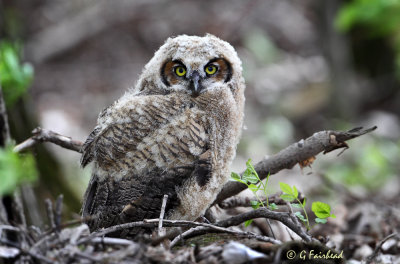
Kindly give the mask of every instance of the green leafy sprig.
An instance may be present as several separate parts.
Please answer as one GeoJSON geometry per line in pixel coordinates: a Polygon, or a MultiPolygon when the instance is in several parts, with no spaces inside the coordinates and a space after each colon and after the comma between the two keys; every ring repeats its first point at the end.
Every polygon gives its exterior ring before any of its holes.
{"type": "MultiPolygon", "coordinates": [[[[258,201],[252,201],[250,202],[253,209],[257,209],[261,206],[262,207],[266,207],[272,210],[278,209],[276,203],[269,204],[267,190],[267,186],[269,178],[269,173],[267,176],[265,183],[260,179],[258,174],[252,164],[251,159],[246,162],[246,169],[242,176],[234,172],[231,173],[232,180],[240,182],[246,185],[250,191],[252,191],[258,201]],[[259,191],[262,191],[265,197],[265,204],[258,194],[259,191]]],[[[246,227],[251,224],[252,220],[249,220],[244,223],[246,227]]]]}
{"type": "MultiPolygon", "coordinates": [[[[257,200],[255,201],[250,201],[252,208],[257,210],[260,206],[274,210],[279,207],[274,203],[269,204],[268,199],[267,186],[269,179],[269,173],[264,184],[261,180],[251,162],[250,158],[246,163],[246,169],[242,176],[234,172],[231,173],[231,179],[238,182],[245,184],[250,191],[252,191],[257,200]],[[259,191],[262,191],[265,198],[265,203],[259,195],[259,191]]],[[[279,181],[280,188],[283,193],[280,198],[290,203],[290,206],[301,209],[302,212],[298,211],[294,213],[304,224],[309,231],[311,229],[310,222],[306,208],[307,199],[305,198],[301,201],[297,187],[293,185],[292,187],[285,183],[279,181]]],[[[330,205],[319,201],[317,201],[312,203],[312,210],[316,216],[315,221],[316,224],[325,224],[329,217],[335,218],[336,216],[332,214],[330,205]]],[[[252,220],[249,220],[244,223],[246,227],[251,224],[252,220]]]]}
{"type": "MultiPolygon", "coordinates": [[[[305,225],[308,231],[310,228],[310,223],[308,215],[306,209],[306,199],[305,197],[302,203],[299,198],[299,193],[296,186],[290,187],[287,183],[280,182],[280,187],[283,193],[280,197],[284,200],[290,202],[291,206],[302,209],[304,216],[300,211],[294,213],[305,225]],[[291,203],[295,201],[298,203],[291,203]]],[[[318,224],[323,224],[327,223],[327,218],[331,217],[333,218],[337,217],[331,213],[331,209],[330,205],[319,201],[317,201],[312,203],[312,207],[311,209],[314,213],[316,217],[314,221],[318,224]]]]}

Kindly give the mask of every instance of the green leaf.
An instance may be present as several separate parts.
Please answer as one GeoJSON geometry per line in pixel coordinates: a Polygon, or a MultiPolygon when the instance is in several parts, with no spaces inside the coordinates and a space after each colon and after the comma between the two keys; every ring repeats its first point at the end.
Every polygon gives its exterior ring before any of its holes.
{"type": "Polygon", "coordinates": [[[300,204],[296,203],[293,203],[290,205],[296,208],[300,208],[300,209],[304,207],[300,204]]]}
{"type": "Polygon", "coordinates": [[[246,165],[247,169],[248,169],[253,173],[257,174],[255,171],[253,164],[252,166],[252,161],[253,160],[249,159],[248,160],[246,163],[246,165]]]}
{"type": "Polygon", "coordinates": [[[6,49],[3,54],[4,58],[4,62],[9,70],[14,74],[12,75],[17,75],[19,66],[18,59],[16,52],[10,47],[11,48],[6,48],[6,49]]]}
{"type": "Polygon", "coordinates": [[[333,214],[331,214],[330,216],[331,218],[335,218],[337,217],[333,214]]]}
{"type": "Polygon", "coordinates": [[[259,189],[261,187],[254,184],[249,184],[248,187],[253,193],[256,193],[259,189]]]}
{"type": "Polygon", "coordinates": [[[247,174],[249,175],[244,175],[243,178],[246,182],[248,182],[252,184],[257,184],[259,182],[257,178],[254,174],[247,174]]]}
{"type": "Polygon", "coordinates": [[[296,186],[293,185],[293,196],[294,194],[295,198],[298,198],[298,191],[296,187],[296,186]]]}
{"type": "Polygon", "coordinates": [[[271,203],[270,205],[269,203],[269,208],[270,210],[274,210],[278,209],[278,207],[275,203],[271,203]]]}
{"type": "Polygon", "coordinates": [[[236,172],[231,172],[231,180],[234,181],[240,182],[246,185],[247,185],[247,182],[242,180],[239,174],[235,173],[236,172]]]}
{"type": "Polygon", "coordinates": [[[296,212],[294,213],[301,221],[306,222],[307,222],[307,221],[303,215],[302,216],[301,212],[296,212]]]}
{"type": "Polygon", "coordinates": [[[283,194],[279,197],[282,199],[286,201],[291,202],[295,200],[295,197],[293,195],[289,194],[283,194]]]}
{"type": "Polygon", "coordinates": [[[303,204],[303,207],[307,206],[306,205],[306,198],[305,196],[302,204],[303,204]]]}
{"type": "Polygon", "coordinates": [[[254,184],[257,184],[259,181],[257,177],[257,176],[247,169],[246,169],[244,173],[243,172],[243,176],[242,179],[247,182],[254,184]]]}
{"type": "Polygon", "coordinates": [[[330,205],[319,201],[317,201],[312,203],[312,208],[311,208],[313,212],[314,212],[317,217],[322,219],[327,218],[331,215],[331,210],[330,205]]]}
{"type": "Polygon", "coordinates": [[[253,166],[251,163],[251,159],[249,159],[246,163],[246,167],[247,167],[244,173],[242,178],[247,182],[249,182],[253,184],[257,184],[259,181],[260,180],[258,175],[253,166]]]}
{"type": "Polygon", "coordinates": [[[4,149],[0,149],[0,196],[12,193],[21,183],[34,181],[37,177],[37,173],[35,164],[35,160],[31,154],[27,154],[19,155],[13,151],[12,146],[8,146],[4,149]]]}
{"type": "Polygon", "coordinates": [[[255,200],[251,200],[250,202],[251,206],[254,206],[259,204],[259,202],[255,200]]]}
{"type": "Polygon", "coordinates": [[[251,220],[248,220],[244,222],[246,228],[247,227],[253,222],[253,219],[249,219],[251,220]]]}
{"type": "Polygon", "coordinates": [[[287,184],[282,182],[279,182],[280,188],[282,191],[283,192],[287,194],[291,194],[293,197],[293,191],[291,187],[287,184]]]}
{"type": "Polygon", "coordinates": [[[315,218],[315,222],[319,224],[323,224],[327,223],[327,219],[323,218],[325,219],[318,218],[315,218]]]}
{"type": "Polygon", "coordinates": [[[257,201],[252,200],[251,202],[250,200],[250,203],[253,209],[258,209],[260,205],[261,204],[257,201]]]}
{"type": "Polygon", "coordinates": [[[231,172],[231,178],[235,180],[241,180],[241,178],[239,174],[234,172],[231,172]]]}

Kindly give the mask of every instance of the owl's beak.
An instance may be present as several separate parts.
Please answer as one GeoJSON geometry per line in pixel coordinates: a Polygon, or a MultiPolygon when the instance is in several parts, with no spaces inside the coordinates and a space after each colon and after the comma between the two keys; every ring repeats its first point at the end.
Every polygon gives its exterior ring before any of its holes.
{"type": "Polygon", "coordinates": [[[201,77],[198,71],[194,70],[196,71],[193,71],[189,78],[190,80],[190,85],[189,87],[192,92],[192,96],[196,97],[200,94],[203,89],[203,87],[201,84],[201,77]]]}

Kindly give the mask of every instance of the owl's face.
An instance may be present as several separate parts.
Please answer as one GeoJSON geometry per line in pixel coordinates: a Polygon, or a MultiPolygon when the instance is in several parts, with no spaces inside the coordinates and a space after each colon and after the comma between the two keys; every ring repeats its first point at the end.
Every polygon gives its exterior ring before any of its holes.
{"type": "Polygon", "coordinates": [[[180,59],[168,60],[162,65],[160,73],[163,82],[167,87],[169,89],[182,92],[187,93],[195,97],[205,92],[210,91],[221,86],[221,84],[229,82],[232,77],[232,65],[228,60],[222,57],[216,57],[208,60],[208,58],[204,58],[205,60],[194,61],[188,60],[184,58],[180,59]]]}
{"type": "Polygon", "coordinates": [[[232,46],[228,43],[214,36],[208,34],[203,37],[182,35],[177,37],[168,39],[164,45],[157,51],[152,59],[146,66],[142,76],[145,82],[140,85],[139,90],[152,89],[151,93],[155,93],[159,92],[164,94],[174,92],[186,94],[195,97],[221,89],[235,89],[241,80],[241,62],[232,46]],[[151,84],[152,87],[146,87],[146,84],[151,84]],[[155,73],[155,69],[159,70],[155,73]]]}

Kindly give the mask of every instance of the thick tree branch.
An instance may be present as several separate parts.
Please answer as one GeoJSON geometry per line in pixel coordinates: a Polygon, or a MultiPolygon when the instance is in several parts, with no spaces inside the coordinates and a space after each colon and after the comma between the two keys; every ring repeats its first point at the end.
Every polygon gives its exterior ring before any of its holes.
{"type": "MultiPolygon", "coordinates": [[[[254,166],[261,180],[267,177],[268,174],[272,175],[284,169],[290,169],[298,163],[300,163],[312,158],[321,152],[325,154],[336,149],[343,148],[348,148],[346,141],[361,136],[374,130],[378,127],[375,126],[365,130],[361,127],[344,132],[340,131],[323,131],[315,133],[310,137],[293,144],[277,153],[261,161],[254,166]]],[[[217,204],[228,198],[237,194],[247,188],[244,184],[237,182],[228,182],[219,194],[213,204],[217,204]]]]}
{"type": "MultiPolygon", "coordinates": [[[[274,174],[284,169],[290,169],[298,163],[302,163],[312,158],[321,152],[325,154],[336,149],[344,148],[348,148],[346,141],[360,136],[375,130],[377,126],[367,129],[361,127],[346,131],[323,131],[315,133],[307,139],[299,141],[282,150],[276,154],[259,162],[254,166],[261,180],[265,178],[269,174],[274,174]]],[[[44,129],[38,127],[32,131],[33,136],[15,147],[13,151],[20,152],[34,145],[39,142],[50,142],[74,151],[81,152],[82,142],[73,140],[69,137],[63,136],[52,131],[44,129]]],[[[238,182],[228,182],[219,194],[213,204],[218,204],[224,200],[241,192],[247,187],[243,184],[238,182]]]]}

